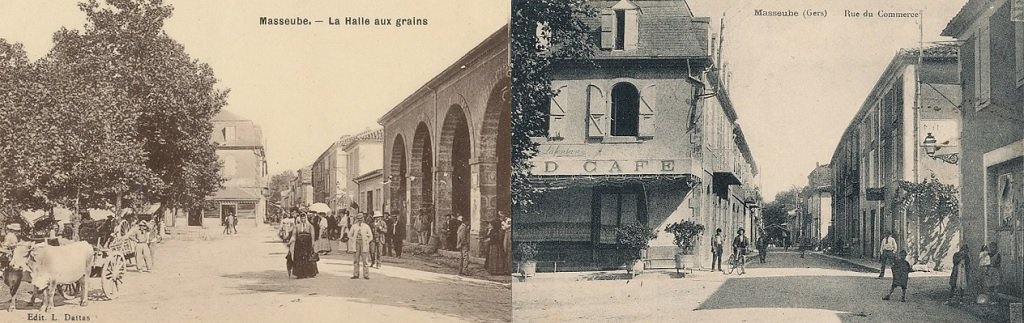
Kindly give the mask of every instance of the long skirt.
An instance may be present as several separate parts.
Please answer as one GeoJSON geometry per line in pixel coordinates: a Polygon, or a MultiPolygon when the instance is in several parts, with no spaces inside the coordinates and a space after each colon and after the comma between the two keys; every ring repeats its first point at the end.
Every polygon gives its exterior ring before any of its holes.
{"type": "Polygon", "coordinates": [[[308,233],[298,233],[293,247],[292,260],[294,266],[293,273],[297,278],[304,278],[313,277],[318,274],[318,268],[316,262],[313,258],[312,234],[308,233]]]}
{"type": "Polygon", "coordinates": [[[489,243],[485,260],[485,267],[488,272],[493,275],[503,274],[504,270],[504,266],[502,265],[505,261],[502,256],[501,244],[497,243],[489,243]]]}
{"type": "Polygon", "coordinates": [[[321,239],[318,240],[314,243],[315,251],[319,253],[329,253],[332,251],[331,244],[330,240],[325,236],[321,236],[321,239]]]}

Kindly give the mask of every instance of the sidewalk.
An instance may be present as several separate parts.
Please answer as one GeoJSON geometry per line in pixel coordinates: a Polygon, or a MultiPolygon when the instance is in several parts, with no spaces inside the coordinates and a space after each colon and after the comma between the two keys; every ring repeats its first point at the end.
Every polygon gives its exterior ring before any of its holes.
{"type": "MultiPolygon", "coordinates": [[[[880,263],[876,260],[872,259],[840,257],[823,253],[823,252],[816,251],[814,252],[808,252],[807,254],[838,260],[874,273],[878,273],[880,268],[880,263]]],[[[934,276],[949,276],[949,272],[937,271],[916,271],[912,274],[915,276],[929,277],[934,276]]],[[[887,265],[886,267],[888,273],[891,266],[887,265]]]]}

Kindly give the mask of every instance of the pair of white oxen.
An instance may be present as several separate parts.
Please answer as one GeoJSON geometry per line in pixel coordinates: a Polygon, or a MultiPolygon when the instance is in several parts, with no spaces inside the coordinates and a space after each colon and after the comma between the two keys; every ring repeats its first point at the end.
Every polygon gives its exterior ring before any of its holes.
{"type": "Polygon", "coordinates": [[[8,311],[16,310],[16,296],[21,280],[30,281],[34,288],[29,304],[33,304],[40,291],[45,293],[42,298],[43,303],[39,311],[48,311],[54,307],[53,297],[59,285],[76,283],[80,284],[80,306],[87,306],[88,290],[87,285],[93,265],[94,257],[94,250],[91,244],[84,241],[79,241],[67,245],[53,246],[42,243],[20,243],[15,247],[11,256],[10,267],[3,270],[4,280],[10,288],[11,302],[8,311]]]}

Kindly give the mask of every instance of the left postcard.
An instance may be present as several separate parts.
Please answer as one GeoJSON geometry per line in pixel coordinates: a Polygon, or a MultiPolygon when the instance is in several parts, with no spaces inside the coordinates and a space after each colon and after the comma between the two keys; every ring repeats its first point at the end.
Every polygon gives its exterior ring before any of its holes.
{"type": "Polygon", "coordinates": [[[510,259],[510,147],[509,0],[274,1],[93,0],[0,2],[0,265],[3,275],[0,322],[508,322],[512,321],[510,259]]]}

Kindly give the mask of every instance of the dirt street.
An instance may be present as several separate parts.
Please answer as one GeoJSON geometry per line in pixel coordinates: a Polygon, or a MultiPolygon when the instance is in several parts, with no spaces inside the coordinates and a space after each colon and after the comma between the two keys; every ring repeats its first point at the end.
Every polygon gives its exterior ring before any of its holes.
{"type": "Polygon", "coordinates": [[[912,273],[906,303],[899,302],[899,288],[890,302],[882,300],[891,283],[891,279],[875,279],[877,272],[868,273],[843,262],[816,255],[799,258],[798,253],[777,253],[770,256],[767,264],[749,264],[745,275],[725,275],[719,272],[697,272],[680,279],[674,272],[648,272],[630,281],[624,271],[610,272],[540,274],[523,282],[513,283],[513,317],[516,322],[657,322],[683,321],[714,322],[980,322],[977,318],[960,309],[941,304],[946,296],[948,277],[940,274],[912,273]]]}
{"type": "MultiPolygon", "coordinates": [[[[277,238],[272,227],[258,229],[241,230],[241,235],[221,237],[208,241],[182,241],[168,240],[155,246],[156,266],[154,272],[140,273],[130,268],[120,297],[114,300],[103,300],[98,289],[94,290],[88,307],[80,307],[76,301],[65,302],[60,296],[54,296],[57,308],[44,316],[44,320],[67,321],[76,318],[87,318],[89,322],[279,322],[291,321],[314,322],[390,322],[394,321],[427,322],[506,322],[512,318],[509,285],[481,279],[467,278],[445,273],[447,269],[428,271],[434,264],[414,259],[385,262],[382,269],[371,269],[371,280],[351,280],[351,257],[337,252],[322,258],[319,264],[320,275],[311,279],[296,280],[286,277],[284,258],[287,249],[277,238]]],[[[0,322],[25,322],[33,319],[39,305],[28,307],[27,287],[18,294],[18,311],[0,313],[0,322]]],[[[89,284],[99,289],[99,278],[93,278],[89,284]]],[[[0,306],[8,306],[5,295],[0,306]]]]}

